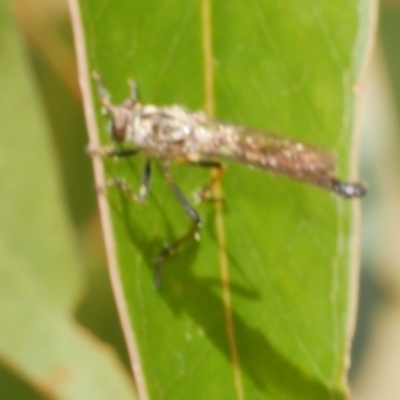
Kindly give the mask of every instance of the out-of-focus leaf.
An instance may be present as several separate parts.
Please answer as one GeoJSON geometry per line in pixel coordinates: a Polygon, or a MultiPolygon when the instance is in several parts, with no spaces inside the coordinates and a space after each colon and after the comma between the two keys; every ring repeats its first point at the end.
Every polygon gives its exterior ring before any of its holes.
{"type": "MultiPolygon", "coordinates": [[[[133,385],[113,353],[73,321],[72,312],[81,290],[81,277],[78,269],[79,263],[69,222],[66,214],[57,179],[58,167],[52,156],[52,149],[41,109],[16,30],[12,24],[8,1],[0,5],[0,105],[0,216],[0,342],[0,359],[47,397],[61,399],[117,398],[130,399],[134,396],[133,385]]],[[[14,395],[8,393],[10,399],[14,395]]]]}

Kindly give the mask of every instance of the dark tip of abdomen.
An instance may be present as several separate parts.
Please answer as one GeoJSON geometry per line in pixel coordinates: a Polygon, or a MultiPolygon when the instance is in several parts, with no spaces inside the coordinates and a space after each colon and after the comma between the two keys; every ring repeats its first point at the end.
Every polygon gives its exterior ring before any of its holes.
{"type": "Polygon", "coordinates": [[[365,185],[361,182],[346,182],[340,181],[336,179],[332,179],[331,183],[331,187],[334,192],[339,195],[345,198],[355,198],[362,197],[367,194],[367,189],[365,185]]]}

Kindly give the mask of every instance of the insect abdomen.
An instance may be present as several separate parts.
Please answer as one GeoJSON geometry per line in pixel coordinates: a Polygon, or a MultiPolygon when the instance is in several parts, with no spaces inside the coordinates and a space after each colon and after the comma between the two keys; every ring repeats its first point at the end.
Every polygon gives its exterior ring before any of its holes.
{"type": "Polygon", "coordinates": [[[212,152],[214,156],[238,161],[270,172],[288,176],[292,178],[317,184],[321,181],[331,178],[335,164],[333,158],[328,154],[309,145],[284,137],[253,131],[243,127],[225,126],[223,135],[217,135],[217,141],[212,152]]]}

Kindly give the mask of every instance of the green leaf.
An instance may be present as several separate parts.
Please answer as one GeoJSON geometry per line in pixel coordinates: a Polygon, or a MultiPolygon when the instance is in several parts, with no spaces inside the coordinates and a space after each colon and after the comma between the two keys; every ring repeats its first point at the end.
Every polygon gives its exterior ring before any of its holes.
{"type": "MultiPolygon", "coordinates": [[[[353,323],[352,300],[356,286],[357,242],[352,212],[356,204],[314,187],[230,163],[222,180],[223,205],[202,204],[197,208],[204,222],[201,241],[189,243],[167,261],[160,291],[153,290],[154,258],[162,246],[180,237],[190,227],[190,222],[156,168],[147,204],[135,204],[114,187],[107,191],[112,217],[112,232],[106,230],[109,250],[115,244],[118,268],[110,267],[127,335],[132,337],[132,355],[139,392],[143,397],[177,399],[229,398],[296,399],[346,399],[347,358],[353,323]]],[[[368,43],[373,1],[326,2],[220,1],[211,3],[211,12],[207,11],[208,2],[168,1],[117,1],[105,3],[92,0],[81,2],[89,69],[100,72],[115,104],[128,96],[127,78],[133,78],[139,82],[142,103],[180,104],[190,109],[206,109],[222,120],[284,134],[319,146],[337,155],[339,178],[348,179],[353,161],[352,135],[356,106],[355,89],[359,81],[368,43]]],[[[139,156],[129,160],[104,160],[107,177],[122,176],[134,190],[138,188],[144,159],[139,156]]],[[[172,175],[188,198],[209,179],[209,174],[190,166],[177,165],[172,168],[172,175]]],[[[99,117],[102,144],[109,143],[104,117],[99,117]]],[[[99,97],[92,81],[93,96],[99,97]]],[[[88,75],[91,71],[82,68],[81,73],[88,75]]]]}
{"type": "MultiPolygon", "coordinates": [[[[9,2],[2,2],[0,6],[1,53],[0,58],[0,173],[0,326],[0,360],[17,375],[27,381],[47,398],[60,399],[86,399],[133,398],[134,392],[132,383],[114,354],[74,321],[72,314],[82,289],[80,266],[71,225],[66,213],[59,183],[58,165],[53,154],[39,98],[36,94],[27,59],[16,30],[12,23],[9,2]]],[[[14,392],[5,394],[3,385],[2,395],[13,399],[14,392]]]]}

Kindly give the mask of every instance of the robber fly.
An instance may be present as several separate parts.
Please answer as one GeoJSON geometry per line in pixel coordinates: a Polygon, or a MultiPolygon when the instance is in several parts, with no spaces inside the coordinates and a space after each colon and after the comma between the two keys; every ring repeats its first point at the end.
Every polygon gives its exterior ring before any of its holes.
{"type": "Polygon", "coordinates": [[[200,111],[192,112],[179,105],[162,106],[150,105],[142,105],[138,100],[136,84],[130,80],[130,97],[117,105],[111,103],[109,94],[104,87],[99,74],[94,72],[94,77],[98,85],[101,104],[111,119],[111,137],[116,143],[127,144],[126,148],[117,147],[107,148],[101,153],[111,156],[126,157],[142,152],[146,159],[145,165],[138,194],[133,194],[125,183],[118,178],[112,181],[136,201],[142,202],[147,196],[151,172],[151,162],[154,158],[159,160],[164,177],[187,214],[193,222],[193,226],[185,236],[163,248],[158,254],[155,273],[156,285],[159,286],[163,266],[166,258],[174,252],[178,246],[190,238],[197,236],[202,224],[199,215],[172,179],[168,168],[170,163],[186,163],[200,166],[217,168],[220,172],[206,188],[211,187],[212,183],[222,175],[223,167],[219,160],[230,160],[253,166],[271,173],[283,175],[292,179],[315,185],[345,198],[357,198],[366,194],[366,188],[362,182],[344,182],[334,176],[335,160],[330,154],[302,142],[282,136],[270,134],[241,126],[219,122],[200,111]]]}

